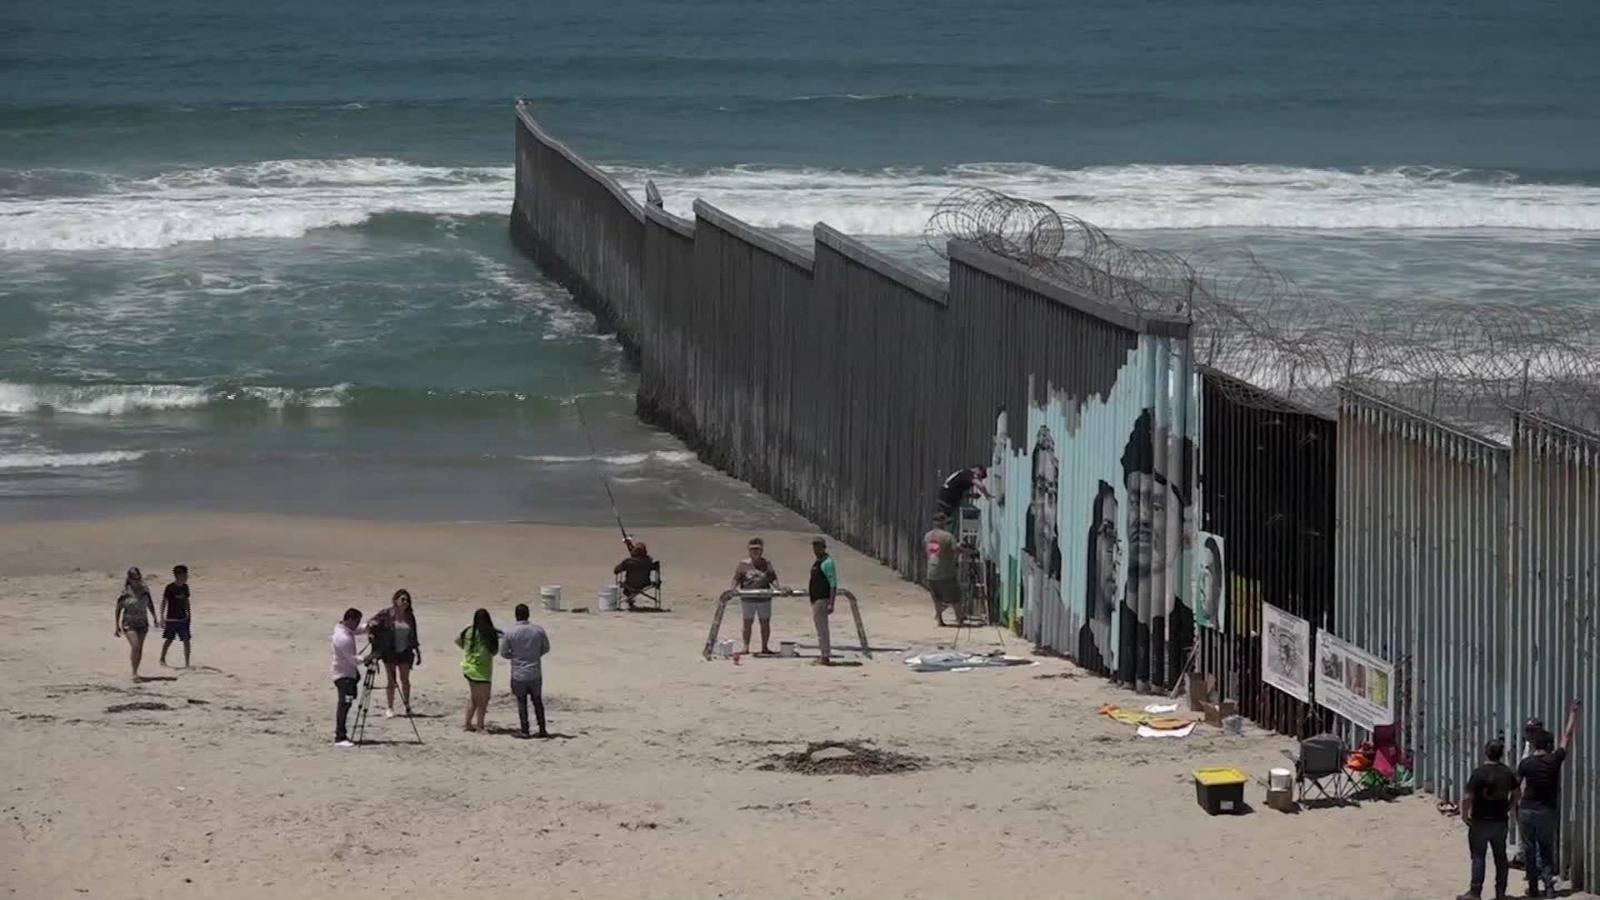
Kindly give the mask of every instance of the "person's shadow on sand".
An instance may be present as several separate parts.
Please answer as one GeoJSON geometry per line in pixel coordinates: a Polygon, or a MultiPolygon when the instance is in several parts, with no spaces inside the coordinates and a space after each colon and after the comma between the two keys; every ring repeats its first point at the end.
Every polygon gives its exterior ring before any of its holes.
{"type": "MultiPolygon", "coordinates": [[[[521,739],[523,735],[519,729],[496,725],[487,725],[486,730],[490,735],[509,736],[521,739]]],[[[549,732],[546,736],[531,735],[526,739],[535,740],[569,740],[574,739],[574,735],[557,732],[549,732]]]]}
{"type": "Polygon", "coordinates": [[[178,680],[177,676],[150,676],[142,675],[136,677],[137,683],[158,682],[174,682],[178,680]]]}

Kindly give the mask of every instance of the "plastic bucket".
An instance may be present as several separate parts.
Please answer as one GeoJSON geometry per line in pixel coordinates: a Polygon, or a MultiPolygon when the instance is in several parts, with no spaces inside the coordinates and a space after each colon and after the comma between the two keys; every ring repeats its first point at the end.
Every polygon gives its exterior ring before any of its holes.
{"type": "Polygon", "coordinates": [[[603,611],[614,611],[620,608],[620,589],[615,584],[600,588],[597,592],[597,607],[603,611]]]}
{"type": "Polygon", "coordinates": [[[562,589],[560,585],[550,585],[540,587],[540,598],[544,609],[552,611],[561,611],[561,593],[562,589]]]}
{"type": "Polygon", "coordinates": [[[1269,789],[1275,791],[1287,791],[1292,789],[1293,783],[1293,774],[1291,770],[1284,768],[1272,768],[1269,773],[1269,789]]]}
{"type": "Polygon", "coordinates": [[[797,643],[793,641],[780,641],[778,656],[783,657],[795,657],[798,655],[797,650],[797,643]]]}

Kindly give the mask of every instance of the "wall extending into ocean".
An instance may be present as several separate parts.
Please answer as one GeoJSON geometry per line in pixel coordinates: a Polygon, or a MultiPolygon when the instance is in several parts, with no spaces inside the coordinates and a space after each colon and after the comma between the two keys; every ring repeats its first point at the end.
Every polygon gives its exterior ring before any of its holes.
{"type": "Polygon", "coordinates": [[[513,239],[612,327],[640,367],[639,413],[685,439],[706,461],[744,480],[912,579],[925,573],[923,539],[942,477],[960,466],[987,462],[994,499],[984,503],[979,544],[990,566],[996,612],[1031,639],[1130,686],[1172,685],[1190,661],[1256,722],[1291,735],[1334,729],[1356,740],[1389,713],[1422,787],[1456,801],[1487,739],[1504,733],[1515,761],[1521,722],[1535,715],[1559,732],[1568,698],[1588,699],[1563,793],[1561,870],[1579,884],[1592,884],[1600,859],[1600,714],[1591,708],[1600,679],[1600,437],[1524,412],[1504,445],[1346,386],[1336,415],[1304,408],[1193,362],[1187,321],[1133,315],[1042,280],[1024,266],[960,241],[948,245],[948,281],[931,279],[820,223],[809,246],[796,246],[699,201],[689,221],[645,205],[546,133],[519,103],[513,239]],[[1337,655],[1344,644],[1375,659],[1359,666],[1337,655]],[[1352,701],[1368,710],[1352,719],[1330,711],[1352,701]]]}
{"type": "Polygon", "coordinates": [[[1187,611],[1198,400],[1184,321],[1134,316],[1042,281],[1014,262],[957,241],[949,246],[949,281],[934,280],[823,224],[815,228],[811,247],[796,246],[699,201],[692,222],[640,203],[609,177],[549,136],[519,103],[517,126],[517,193],[510,226],[515,242],[607,322],[640,364],[639,413],[681,437],[708,462],[741,479],[912,579],[927,567],[923,543],[943,477],[963,464],[994,463],[998,500],[985,518],[1002,606],[1036,641],[1135,683],[1170,684],[1186,661],[1193,641],[1193,615],[1187,611]],[[1088,575],[1101,518],[1129,537],[1125,560],[1103,579],[1088,575]]]}

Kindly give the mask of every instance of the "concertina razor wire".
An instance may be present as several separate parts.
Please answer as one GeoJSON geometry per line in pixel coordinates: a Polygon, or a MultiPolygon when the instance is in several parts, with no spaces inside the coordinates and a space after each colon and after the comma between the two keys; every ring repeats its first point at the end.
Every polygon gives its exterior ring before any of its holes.
{"type": "Polygon", "coordinates": [[[1294,405],[1331,413],[1338,406],[1338,387],[1345,384],[1398,405],[1466,426],[1505,433],[1511,411],[1530,410],[1592,430],[1600,430],[1600,311],[1428,300],[1388,309],[1309,294],[1244,250],[1223,265],[1206,265],[1173,252],[1143,248],[1112,237],[1093,224],[1043,203],[971,186],[956,191],[938,203],[925,228],[925,243],[942,257],[949,239],[961,240],[1027,267],[1037,276],[1100,303],[1141,315],[1177,316],[1191,322],[1194,362],[1231,376],[1218,383],[1236,401],[1255,406],[1294,405]]]}

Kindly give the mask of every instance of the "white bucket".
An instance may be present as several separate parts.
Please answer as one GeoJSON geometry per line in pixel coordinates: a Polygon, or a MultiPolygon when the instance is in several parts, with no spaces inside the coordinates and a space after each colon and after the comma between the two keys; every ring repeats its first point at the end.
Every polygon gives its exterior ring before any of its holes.
{"type": "Polygon", "coordinates": [[[793,641],[780,641],[778,656],[791,658],[797,656],[797,643],[793,641]]]}
{"type": "Polygon", "coordinates": [[[610,585],[597,590],[597,606],[602,611],[617,611],[620,607],[620,588],[616,585],[610,585]]]}
{"type": "Polygon", "coordinates": [[[560,585],[549,585],[540,587],[540,597],[543,607],[550,611],[561,611],[561,593],[562,589],[560,585]]]}
{"type": "Polygon", "coordinates": [[[1272,768],[1269,773],[1268,785],[1270,790],[1279,791],[1287,791],[1292,789],[1293,781],[1293,774],[1291,770],[1283,768],[1272,768]]]}

